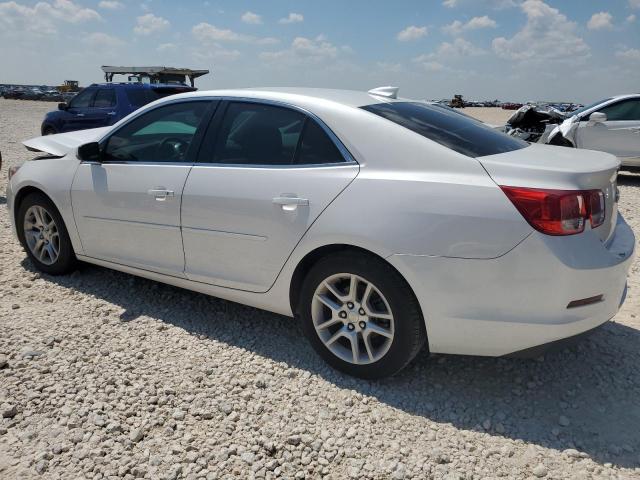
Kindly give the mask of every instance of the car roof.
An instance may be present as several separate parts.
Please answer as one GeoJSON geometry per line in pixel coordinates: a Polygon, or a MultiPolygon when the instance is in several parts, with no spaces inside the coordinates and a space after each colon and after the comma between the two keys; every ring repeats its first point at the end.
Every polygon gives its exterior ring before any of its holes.
{"type": "Polygon", "coordinates": [[[367,92],[352,90],[313,88],[289,87],[266,87],[264,88],[256,88],[198,91],[187,95],[246,98],[250,98],[279,101],[291,103],[297,103],[302,100],[313,101],[327,101],[351,107],[359,107],[379,103],[386,103],[404,101],[413,101],[408,99],[398,98],[395,99],[378,95],[373,95],[367,92]]]}

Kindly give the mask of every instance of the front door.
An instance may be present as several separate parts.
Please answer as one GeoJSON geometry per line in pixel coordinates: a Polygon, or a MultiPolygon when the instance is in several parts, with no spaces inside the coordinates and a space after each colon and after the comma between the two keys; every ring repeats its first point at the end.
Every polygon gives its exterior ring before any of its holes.
{"type": "Polygon", "coordinates": [[[97,90],[94,86],[83,90],[76,95],[70,102],[64,116],[64,122],[61,129],[62,132],[74,131],[91,128],[90,121],[90,117],[87,116],[88,111],[92,108],[93,100],[97,90]]]}
{"type": "Polygon", "coordinates": [[[256,103],[235,101],[227,104],[225,112],[219,112],[204,141],[200,161],[191,171],[183,195],[182,220],[186,275],[190,279],[227,287],[259,292],[268,290],[296,245],[318,216],[357,175],[359,168],[333,135],[313,119],[298,111],[285,107],[256,103]]]}
{"type": "Polygon", "coordinates": [[[103,161],[99,163],[82,162],[72,184],[72,206],[85,255],[91,257],[171,275],[184,276],[184,259],[180,229],[180,208],[183,188],[192,165],[203,121],[212,105],[211,101],[192,100],[171,103],[143,113],[121,127],[102,142],[103,161]]]}

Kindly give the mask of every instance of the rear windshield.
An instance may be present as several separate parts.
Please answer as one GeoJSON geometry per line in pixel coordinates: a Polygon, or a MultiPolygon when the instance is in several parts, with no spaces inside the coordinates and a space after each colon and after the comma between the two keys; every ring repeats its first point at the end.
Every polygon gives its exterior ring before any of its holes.
{"type": "Polygon", "coordinates": [[[160,88],[130,88],[125,90],[128,99],[131,105],[136,107],[140,107],[159,99],[171,95],[196,90],[188,87],[162,87],[160,88]]]}
{"type": "Polygon", "coordinates": [[[402,126],[457,152],[474,158],[513,151],[526,147],[528,143],[520,139],[503,134],[476,120],[460,114],[426,104],[415,102],[396,102],[390,103],[375,104],[362,107],[364,109],[402,126]]]}

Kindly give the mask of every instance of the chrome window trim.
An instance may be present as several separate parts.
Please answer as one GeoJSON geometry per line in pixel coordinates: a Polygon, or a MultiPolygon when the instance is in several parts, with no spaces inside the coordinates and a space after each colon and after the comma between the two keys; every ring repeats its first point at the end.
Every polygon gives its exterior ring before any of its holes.
{"type": "Polygon", "coordinates": [[[118,132],[121,129],[144,114],[149,113],[165,106],[177,103],[186,103],[194,101],[207,101],[211,102],[219,98],[217,97],[210,97],[204,96],[202,97],[196,97],[185,99],[171,99],[149,108],[143,110],[142,108],[135,112],[132,112],[135,114],[124,123],[120,124],[117,128],[108,132],[97,142],[101,144],[111,136],[118,132]]]}
{"type": "MultiPolygon", "coordinates": [[[[317,115],[302,107],[290,103],[275,100],[246,97],[218,96],[198,96],[192,97],[167,100],[153,107],[142,110],[122,124],[118,128],[107,133],[97,141],[101,144],[124,127],[142,115],[171,104],[195,101],[221,101],[261,104],[287,108],[297,111],[316,121],[338,149],[345,162],[330,163],[277,165],[263,164],[232,164],[208,162],[201,162],[189,163],[192,165],[251,168],[307,168],[332,167],[346,165],[359,165],[351,153],[333,131],[317,115]]],[[[97,162],[97,164],[132,164],[139,165],[143,162],[128,162],[97,162]]],[[[166,164],[173,162],[144,162],[149,165],[166,164]]],[[[187,163],[176,163],[184,166],[187,163]]],[[[92,164],[96,162],[81,162],[92,164]]]]}

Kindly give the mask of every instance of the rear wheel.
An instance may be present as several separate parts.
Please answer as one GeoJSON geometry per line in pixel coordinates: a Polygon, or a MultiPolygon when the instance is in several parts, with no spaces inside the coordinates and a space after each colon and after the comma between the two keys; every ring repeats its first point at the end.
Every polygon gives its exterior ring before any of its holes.
{"type": "Polygon", "coordinates": [[[76,267],[76,259],[67,230],[61,216],[53,203],[44,194],[35,192],[26,196],[19,206],[16,218],[16,224],[19,238],[30,259],[38,270],[53,275],[67,274],[76,267]]]}
{"type": "Polygon", "coordinates": [[[44,127],[42,131],[43,136],[45,136],[55,134],[57,133],[55,129],[53,127],[49,126],[45,127],[44,127]]]}
{"type": "Polygon", "coordinates": [[[345,252],[321,259],[309,272],[303,284],[299,307],[304,333],[316,351],[334,368],[357,377],[372,379],[393,375],[404,367],[413,359],[425,342],[426,336],[423,320],[418,303],[406,281],[392,267],[376,257],[356,252],[345,252]]]}

